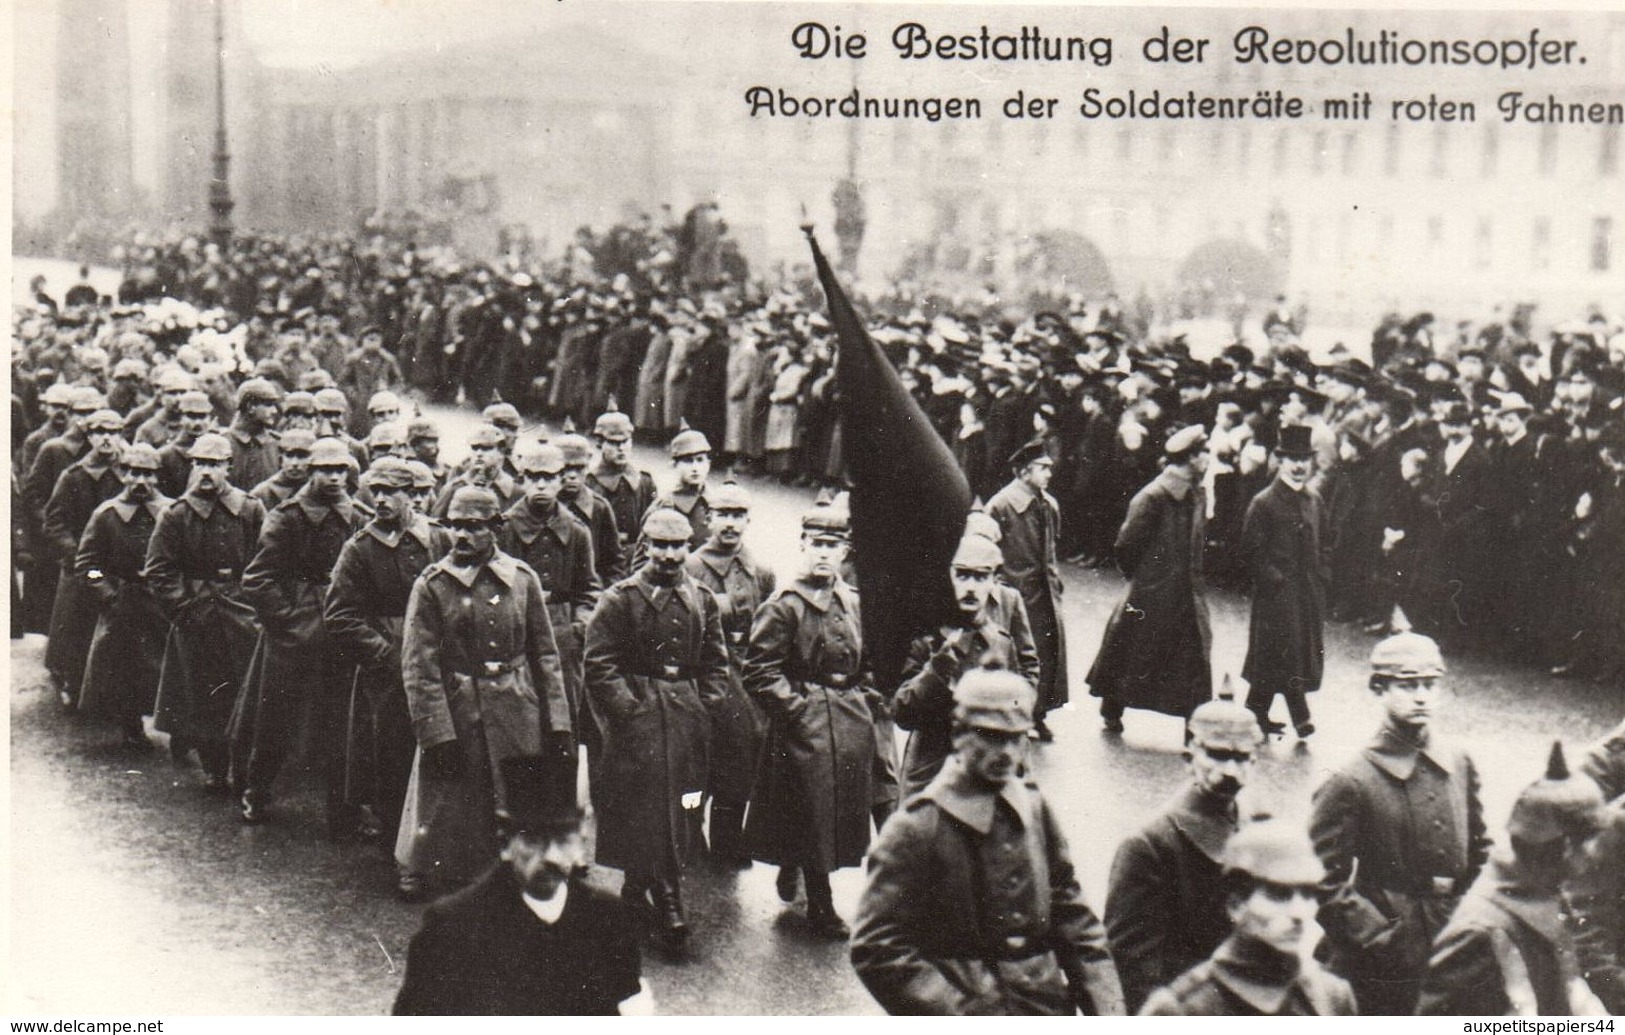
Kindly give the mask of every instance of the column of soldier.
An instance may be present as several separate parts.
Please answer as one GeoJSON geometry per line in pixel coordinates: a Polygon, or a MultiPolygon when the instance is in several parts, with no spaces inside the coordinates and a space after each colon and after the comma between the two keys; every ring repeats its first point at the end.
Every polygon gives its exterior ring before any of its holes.
{"type": "Polygon", "coordinates": [[[1102,925],[1081,898],[1063,842],[1022,761],[1067,688],[1055,559],[1063,509],[1049,493],[1054,445],[1042,436],[1011,451],[1011,479],[970,524],[951,573],[970,626],[922,636],[893,696],[866,680],[844,507],[824,498],[804,517],[800,573],[782,591],[741,546],[750,500],[740,485],[710,483],[711,444],[702,431],[681,430],[669,445],[678,488],[663,496],[630,462],[631,419],[607,410],[586,436],[526,437],[513,406],[488,407],[464,471],[440,468],[433,425],[401,421],[403,402],[390,390],[370,394],[367,443],[352,439],[343,391],[289,392],[260,377],[237,385],[230,429],[214,431],[215,403],[180,365],[158,373],[159,396],[121,414],[93,384],[45,386],[46,421],[23,444],[28,475],[13,500],[39,509],[42,551],[26,585],[31,598],[50,592],[48,666],[66,703],[113,720],[131,746],[144,745],[147,713],[182,764],[195,752],[207,788],[231,794],[245,822],[265,822],[291,753],[324,776],[330,833],[392,842],[403,894],[413,899],[472,880],[494,860],[505,760],[544,753],[566,768],[584,747],[598,823],[597,861],[626,873],[622,899],[669,949],[690,937],[680,874],[700,847],[725,864],[778,864],[781,897],[804,902],[810,931],[845,939],[827,874],[868,858],[871,875],[851,942],[857,973],[891,1011],[1234,1013],[1579,1012],[1619,994],[1621,733],[1587,755],[1582,777],[1555,750],[1546,775],[1520,796],[1500,851],[1492,853],[1470,760],[1429,735],[1445,665],[1434,641],[1399,627],[1373,651],[1371,683],[1386,717],[1369,750],[1317,791],[1309,833],[1243,815],[1237,803],[1279,692],[1300,738],[1313,734],[1304,693],[1319,684],[1326,541],[1307,385],[1286,393],[1286,423],[1271,427],[1270,483],[1249,502],[1239,535],[1255,590],[1246,707],[1212,701],[1200,576],[1219,422],[1166,435],[1162,469],[1132,498],[1113,548],[1132,584],[1088,678],[1109,730],[1121,730],[1125,708],[1150,708],[1188,717],[1191,787],[1118,852],[1102,925]],[[910,731],[899,789],[891,776],[892,722],[910,731]],[[1316,916],[1327,933],[1329,971],[1307,954],[1316,916]],[[33,574],[60,573],[48,591],[33,574]]]}

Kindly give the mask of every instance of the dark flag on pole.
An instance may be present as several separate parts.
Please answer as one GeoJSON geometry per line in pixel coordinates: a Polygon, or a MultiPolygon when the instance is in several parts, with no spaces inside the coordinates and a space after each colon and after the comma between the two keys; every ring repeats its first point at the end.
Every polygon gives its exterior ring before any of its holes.
{"type": "Polygon", "coordinates": [[[850,499],[853,547],[861,595],[864,644],[879,685],[888,691],[897,685],[911,640],[922,633],[962,621],[949,573],[973,498],[968,483],[947,447],[901,381],[892,365],[868,334],[808,226],[804,226],[838,340],[836,376],[842,454],[852,487],[850,499]]]}

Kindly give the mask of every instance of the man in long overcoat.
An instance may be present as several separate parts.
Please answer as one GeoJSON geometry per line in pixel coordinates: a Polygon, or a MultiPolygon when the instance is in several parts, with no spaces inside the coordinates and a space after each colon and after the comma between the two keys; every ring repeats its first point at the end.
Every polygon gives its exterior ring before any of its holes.
{"type": "Polygon", "coordinates": [[[1008,461],[1016,476],[988,502],[987,512],[1002,529],[1001,547],[1006,577],[1022,594],[1041,666],[1041,677],[1037,685],[1038,701],[1034,713],[1034,733],[1040,741],[1052,739],[1044,717],[1069,701],[1065,632],[1061,617],[1062,585],[1058,568],[1057,545],[1061,517],[1058,502],[1046,491],[1055,467],[1042,439],[1032,440],[1015,452],[1008,461]]]}
{"type": "Polygon", "coordinates": [[[650,555],[642,568],[604,592],[586,630],[586,693],[594,720],[599,724],[603,747],[592,764],[592,794],[598,817],[597,862],[624,871],[623,898],[646,915],[652,902],[660,932],[670,948],[682,945],[690,933],[681,897],[680,873],[699,846],[703,800],[708,778],[713,710],[727,697],[728,661],[716,599],[684,572],[690,531],[680,512],[657,508],[643,522],[641,533],[650,555]]]}
{"type": "Polygon", "coordinates": [[[1246,703],[1266,733],[1278,733],[1286,727],[1268,719],[1275,695],[1285,696],[1291,719],[1301,739],[1314,733],[1306,694],[1320,688],[1324,663],[1323,628],[1329,572],[1328,542],[1324,526],[1324,505],[1318,493],[1308,485],[1315,464],[1309,426],[1293,425],[1282,428],[1276,452],[1280,465],[1274,480],[1250,503],[1243,527],[1242,542],[1252,588],[1248,651],[1241,676],[1251,685],[1246,703]]]}
{"type": "Polygon", "coordinates": [[[1173,434],[1166,443],[1167,467],[1133,498],[1114,548],[1119,567],[1132,581],[1125,601],[1108,619],[1101,648],[1088,677],[1092,694],[1101,698],[1101,713],[1107,731],[1122,732],[1124,709],[1141,708],[1185,718],[1212,694],[1211,633],[1202,577],[1206,498],[1201,479],[1206,465],[1204,428],[1192,425],[1173,434]]]}
{"type": "Polygon", "coordinates": [[[634,428],[628,416],[614,407],[612,398],[611,407],[600,415],[594,424],[592,437],[598,449],[598,462],[584,476],[585,487],[607,500],[614,515],[623,557],[629,559],[643,518],[656,498],[657,490],[651,474],[633,465],[631,450],[634,428]]]}
{"type": "Polygon", "coordinates": [[[147,748],[141,717],[153,709],[168,622],[142,574],[149,543],[159,516],[172,501],[155,490],[159,456],[155,447],[142,443],[125,447],[120,458],[121,493],[96,508],[79,543],[74,569],[97,599],[100,611],[87,655],[80,710],[116,722],[125,746],[147,748]]]}
{"type": "Polygon", "coordinates": [[[499,501],[489,489],[467,486],[455,490],[443,524],[450,536],[450,554],[428,566],[414,584],[407,607],[402,653],[402,678],[418,747],[396,846],[396,860],[403,873],[424,882],[465,883],[492,864],[497,848],[494,812],[507,799],[498,766],[505,757],[544,753],[575,756],[574,736],[555,641],[538,575],[527,565],[496,548],[499,501]]]}
{"type": "Polygon", "coordinates": [[[816,933],[845,939],[848,929],[834,909],[828,873],[859,864],[869,844],[876,715],[863,666],[861,617],[857,592],[838,574],[848,552],[850,530],[848,513],[823,495],[802,520],[802,572],[759,609],[745,654],[745,688],[766,712],[771,726],[745,834],[755,858],[781,867],[777,889],[786,902],[794,900],[798,870],[806,881],[808,923],[816,933]]]}
{"type": "Polygon", "coordinates": [[[226,482],[232,447],[224,435],[205,433],[188,449],[192,468],[190,488],[159,519],[149,545],[145,569],[146,580],[172,622],[165,648],[155,715],[155,728],[170,735],[171,756],[181,762],[195,746],[210,790],[226,790],[229,761],[227,725],[259,631],[258,621],[241,588],[242,575],[257,547],[265,512],[259,502],[226,482]]]}

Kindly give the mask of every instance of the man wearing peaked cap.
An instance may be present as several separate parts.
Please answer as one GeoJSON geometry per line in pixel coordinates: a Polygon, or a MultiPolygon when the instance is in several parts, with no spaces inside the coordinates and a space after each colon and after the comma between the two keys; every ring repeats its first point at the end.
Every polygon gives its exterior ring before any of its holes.
{"type": "Polygon", "coordinates": [[[73,571],[83,580],[99,609],[86,657],[80,710],[116,723],[124,746],[144,751],[148,746],[141,717],[153,709],[168,623],[142,576],[148,545],[160,514],[173,501],[157,493],[158,451],[147,442],[124,446],[118,464],[122,490],[94,510],[78,545],[73,571]]]}
{"type": "Polygon", "coordinates": [[[560,503],[587,527],[592,539],[594,563],[605,583],[612,583],[626,576],[629,560],[622,551],[620,532],[613,509],[606,499],[586,485],[586,472],[592,460],[592,446],[584,436],[571,432],[557,437],[552,442],[562,454],[564,463],[559,499],[560,503]]]}
{"type": "Polygon", "coordinates": [[[242,573],[256,550],[265,514],[263,505],[226,481],[232,445],[224,435],[204,432],[187,449],[192,471],[186,492],[160,516],[150,542],[144,572],[149,586],[173,624],[166,646],[155,712],[155,728],[170,735],[171,758],[183,765],[193,747],[198,753],[208,790],[226,791],[229,762],[227,724],[259,631],[259,622],[241,587],[242,573]]]}
{"type": "Polygon", "coordinates": [[[162,494],[178,499],[186,490],[190,471],[190,449],[200,436],[213,430],[215,425],[215,410],[206,393],[199,390],[190,390],[182,394],[178,406],[181,417],[179,430],[175,437],[159,449],[160,474],[158,488],[162,494]]]}
{"type": "Polygon", "coordinates": [[[1134,496],[1113,548],[1119,569],[1132,580],[1126,598],[1107,622],[1101,647],[1088,676],[1091,694],[1102,698],[1101,713],[1108,732],[1123,732],[1122,714],[1126,708],[1142,708],[1185,718],[1212,693],[1211,634],[1202,568],[1207,508],[1203,477],[1207,463],[1205,429],[1196,424],[1171,434],[1165,445],[1166,465],[1160,473],[1134,496]]]}
{"type": "Polygon", "coordinates": [[[612,399],[611,408],[597,418],[591,435],[598,448],[598,462],[586,474],[586,487],[606,498],[613,512],[620,535],[622,556],[630,560],[643,515],[647,513],[658,493],[651,473],[633,466],[631,450],[634,428],[627,415],[614,408],[612,399]]]}
{"type": "Polygon", "coordinates": [[[1233,930],[1209,957],[1151,995],[1140,1014],[1170,1016],[1352,1016],[1359,1010],[1348,984],[1324,970],[1312,956],[1316,891],[1324,872],[1301,829],[1285,821],[1264,816],[1246,823],[1227,842],[1221,856],[1223,906],[1233,930]]]}
{"type": "Polygon", "coordinates": [[[248,492],[277,471],[278,465],[274,430],[278,422],[281,392],[272,382],[256,378],[243,382],[236,391],[236,416],[228,432],[233,451],[228,480],[234,486],[248,492]]]}
{"type": "Polygon", "coordinates": [[[1320,922],[1327,934],[1331,968],[1351,982],[1363,1013],[1384,1015],[1413,1013],[1421,987],[1421,977],[1432,942],[1486,861],[1490,846],[1479,793],[1480,779],[1471,757],[1435,736],[1434,714],[1444,702],[1445,663],[1435,641],[1412,631],[1402,611],[1396,608],[1391,633],[1372,649],[1370,686],[1383,709],[1384,719],[1373,741],[1355,758],[1330,774],[1314,793],[1310,831],[1327,872],[1320,922]]]}
{"type": "Polygon", "coordinates": [[[1036,696],[1029,682],[1012,671],[975,669],[965,673],[954,687],[954,753],[924,791],[910,798],[884,828],[868,859],[868,878],[858,909],[849,955],[862,982],[891,1015],[1041,1014],[1122,1014],[1122,991],[1101,924],[1082,896],[1063,834],[1024,765],[1036,696]]]}
{"type": "Polygon", "coordinates": [[[431,420],[422,417],[412,420],[407,427],[407,438],[416,460],[424,464],[434,478],[436,488],[443,486],[451,475],[449,471],[440,461],[440,432],[438,426],[431,420]]]}
{"type": "Polygon", "coordinates": [[[903,755],[901,796],[904,800],[927,787],[952,752],[953,688],[968,669],[996,664],[1036,683],[1040,673],[1037,653],[1021,595],[998,579],[1003,557],[993,540],[968,529],[952,560],[951,579],[963,622],[915,638],[903,669],[903,679],[893,703],[898,726],[910,731],[903,755]]]}
{"type": "Polygon", "coordinates": [[[447,481],[432,510],[432,517],[443,519],[457,490],[464,487],[477,487],[487,489],[497,497],[500,509],[504,510],[519,498],[520,491],[511,473],[507,470],[503,444],[505,440],[501,431],[492,424],[483,423],[475,428],[469,439],[470,453],[461,470],[447,481]]]}
{"type": "Polygon", "coordinates": [[[1422,1015],[1602,1016],[1607,1011],[1578,969],[1572,922],[1563,896],[1564,884],[1583,870],[1606,815],[1601,792],[1592,780],[1569,772],[1560,743],[1554,742],[1544,777],[1527,787],[1514,802],[1508,825],[1508,846],[1497,850],[1434,941],[1417,1010],[1422,1015]]]}
{"type": "MultiPolygon", "coordinates": [[[[170,368],[158,378],[153,412],[135,424],[134,441],[145,442],[160,448],[179,434],[182,418],[178,402],[184,393],[197,387],[196,378],[182,369],[170,368]]],[[[131,422],[142,411],[138,409],[126,418],[126,428],[131,428],[131,422]]]]}
{"type": "Polygon", "coordinates": [[[1058,503],[1048,490],[1055,466],[1042,439],[1034,439],[1015,451],[1009,461],[1015,477],[988,502],[987,512],[1002,527],[1001,547],[1006,578],[1023,594],[1042,672],[1037,687],[1039,697],[1035,717],[1035,736],[1041,740],[1053,739],[1044,720],[1047,713],[1066,704],[1069,697],[1065,627],[1061,620],[1062,585],[1058,569],[1057,548],[1061,517],[1058,503]]]}
{"type": "Polygon", "coordinates": [[[253,488],[250,494],[270,511],[295,494],[309,478],[312,450],[317,437],[308,428],[294,427],[281,430],[277,435],[280,466],[277,472],[253,488]]]}
{"type": "MultiPolygon", "coordinates": [[[[684,420],[668,447],[678,482],[673,490],[660,494],[650,506],[650,510],[669,508],[679,510],[689,522],[691,529],[690,549],[697,548],[709,538],[710,506],[706,493],[711,466],[711,446],[704,433],[690,428],[684,420]]],[[[646,543],[640,538],[635,545],[630,565],[634,572],[644,561],[646,543]]]]}
{"type": "Polygon", "coordinates": [[[1189,717],[1190,738],[1185,751],[1190,779],[1153,820],[1118,845],[1111,869],[1104,917],[1129,1011],[1139,1011],[1150,995],[1208,957],[1232,931],[1222,872],[1226,846],[1238,828],[1238,799],[1250,781],[1263,735],[1254,716],[1233,699],[1228,675],[1218,697],[1199,705],[1189,717]]]}
{"type": "Polygon", "coordinates": [[[274,783],[290,758],[306,771],[323,774],[327,793],[327,833],[335,841],[355,834],[357,816],[344,800],[344,757],[348,672],[327,636],[322,619],[323,600],[341,548],[366,519],[346,490],[352,469],[350,452],[339,439],[323,436],[311,445],[308,478],[293,496],[268,512],[256,554],[243,572],[243,594],[258,615],[262,629],[256,651],[257,662],[245,676],[231,736],[232,772],[243,792],[239,810],[244,823],[261,823],[273,798],[274,783]],[[300,744],[309,750],[303,757],[293,754],[300,744]]]}
{"type": "Polygon", "coordinates": [[[621,901],[583,881],[589,859],[582,824],[585,816],[575,799],[574,773],[549,756],[518,756],[502,760],[500,773],[507,795],[495,818],[503,847],[500,861],[469,888],[430,907],[408,950],[406,973],[392,1011],[397,1015],[547,1015],[590,1016],[648,1012],[653,1002],[642,980],[638,928],[621,901]]]}

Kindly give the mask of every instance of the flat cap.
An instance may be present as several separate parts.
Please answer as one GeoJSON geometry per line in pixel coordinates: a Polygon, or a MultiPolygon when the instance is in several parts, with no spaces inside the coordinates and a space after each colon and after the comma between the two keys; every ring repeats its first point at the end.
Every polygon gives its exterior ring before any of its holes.
{"type": "Polygon", "coordinates": [[[229,440],[223,435],[211,432],[199,436],[187,451],[188,458],[194,461],[203,460],[226,462],[231,460],[232,453],[229,440]]]}
{"type": "Polygon", "coordinates": [[[668,507],[653,509],[643,521],[642,534],[647,540],[671,542],[688,541],[694,532],[688,519],[681,511],[668,507]]]}
{"type": "Polygon", "coordinates": [[[500,503],[495,493],[484,487],[469,485],[462,485],[455,490],[448,506],[447,520],[491,521],[500,515],[500,503]]]}
{"type": "Polygon", "coordinates": [[[362,483],[369,487],[390,490],[399,490],[413,487],[415,483],[413,473],[407,462],[395,456],[382,456],[375,460],[361,478],[362,483]]]}
{"type": "Polygon", "coordinates": [[[237,406],[242,406],[249,402],[279,402],[282,396],[281,389],[272,381],[262,378],[250,378],[237,387],[235,399],[237,406]]]}
{"type": "Polygon", "coordinates": [[[322,437],[313,443],[310,463],[312,468],[349,468],[354,461],[349,449],[344,442],[335,437],[322,437]]]}
{"type": "Polygon", "coordinates": [[[1033,728],[1033,710],[1037,697],[1035,689],[1024,677],[1012,671],[1000,669],[973,669],[964,674],[953,688],[954,718],[957,723],[970,728],[1013,733],[1023,733],[1033,728]]]}

